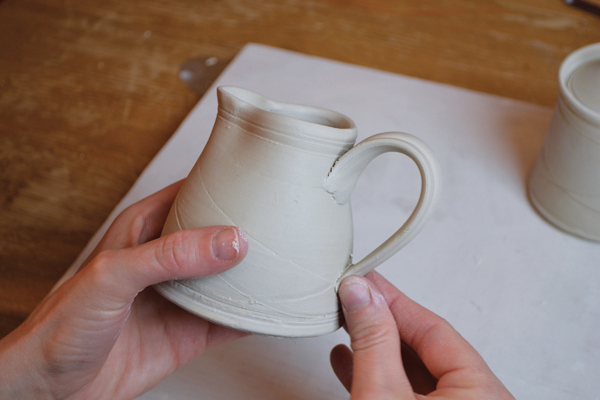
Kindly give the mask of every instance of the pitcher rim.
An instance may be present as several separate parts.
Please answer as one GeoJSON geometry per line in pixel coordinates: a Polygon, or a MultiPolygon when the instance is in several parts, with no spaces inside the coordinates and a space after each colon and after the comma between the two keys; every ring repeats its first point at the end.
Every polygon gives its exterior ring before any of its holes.
{"type": "Polygon", "coordinates": [[[219,107],[239,117],[246,112],[254,112],[263,113],[267,116],[277,117],[277,123],[287,125],[297,126],[299,124],[315,134],[314,139],[343,144],[355,143],[357,135],[357,127],[352,119],[341,113],[324,108],[284,102],[272,100],[258,93],[240,87],[229,85],[224,85],[217,88],[219,100],[219,107]],[[229,101],[222,101],[225,94],[237,102],[242,103],[245,110],[228,110],[229,101]],[[308,118],[321,118],[321,122],[311,120],[308,118]],[[305,113],[301,116],[297,115],[305,113]]]}

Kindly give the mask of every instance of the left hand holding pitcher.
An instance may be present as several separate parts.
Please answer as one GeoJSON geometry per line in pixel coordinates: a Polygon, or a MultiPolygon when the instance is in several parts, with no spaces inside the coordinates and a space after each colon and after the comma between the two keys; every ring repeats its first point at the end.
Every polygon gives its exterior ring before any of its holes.
{"type": "Polygon", "coordinates": [[[246,256],[248,246],[243,233],[236,227],[216,226],[177,232],[158,239],[165,219],[181,183],[176,183],[130,207],[119,215],[81,270],[40,304],[24,323],[0,342],[0,399],[61,399],[66,398],[89,399],[132,399],[147,391],[173,372],[211,346],[241,337],[247,334],[214,324],[190,314],[162,297],[149,286],[166,280],[204,277],[222,272],[236,265],[246,256]]]}

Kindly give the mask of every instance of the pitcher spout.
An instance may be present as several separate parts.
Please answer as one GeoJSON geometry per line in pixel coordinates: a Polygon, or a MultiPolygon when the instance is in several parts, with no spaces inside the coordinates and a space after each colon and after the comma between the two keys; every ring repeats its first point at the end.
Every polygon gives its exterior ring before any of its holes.
{"type": "Polygon", "coordinates": [[[220,86],[217,90],[219,112],[225,118],[241,120],[267,129],[280,135],[298,139],[328,148],[338,156],[342,154],[354,145],[357,135],[357,130],[353,121],[345,115],[329,110],[320,108],[275,101],[254,92],[237,87],[229,86],[220,86]]]}

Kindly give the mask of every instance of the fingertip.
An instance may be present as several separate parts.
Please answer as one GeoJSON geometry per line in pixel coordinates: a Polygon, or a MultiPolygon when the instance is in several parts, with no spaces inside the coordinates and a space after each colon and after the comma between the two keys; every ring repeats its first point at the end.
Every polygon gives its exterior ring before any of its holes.
{"type": "Polygon", "coordinates": [[[351,391],[353,372],[353,353],[346,345],[340,344],[332,348],[330,355],[330,363],[335,374],[339,380],[349,393],[351,391]]]}
{"type": "Polygon", "coordinates": [[[338,344],[331,350],[330,355],[330,360],[333,367],[338,364],[340,360],[347,360],[352,357],[352,352],[346,345],[342,344],[338,344]]]}
{"type": "Polygon", "coordinates": [[[238,258],[242,258],[246,256],[248,251],[249,245],[249,239],[245,231],[239,227],[235,227],[238,231],[239,243],[239,254],[238,258]]]}
{"type": "Polygon", "coordinates": [[[215,232],[212,237],[211,242],[211,248],[212,256],[218,261],[235,261],[244,256],[242,253],[244,244],[247,248],[247,239],[241,229],[236,227],[231,226],[229,227],[225,227],[215,232]]]}
{"type": "Polygon", "coordinates": [[[344,279],[341,284],[338,291],[341,303],[346,312],[351,313],[358,311],[370,304],[372,299],[370,286],[367,280],[358,276],[351,276],[344,279]]]}

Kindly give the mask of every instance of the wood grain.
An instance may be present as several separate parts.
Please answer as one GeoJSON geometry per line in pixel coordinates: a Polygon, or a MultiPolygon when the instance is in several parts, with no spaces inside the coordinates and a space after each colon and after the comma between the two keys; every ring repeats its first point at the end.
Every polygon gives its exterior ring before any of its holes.
{"type": "Polygon", "coordinates": [[[200,55],[232,57],[250,41],[540,104],[552,107],[557,95],[556,75],[562,58],[581,46],[600,41],[600,19],[556,0],[504,0],[490,1],[444,0],[360,0],[288,1],[215,0],[79,1],[69,0],[5,0],[0,3],[0,338],[20,324],[47,293],[199,98],[177,79],[178,68],[184,60],[200,55]]]}

